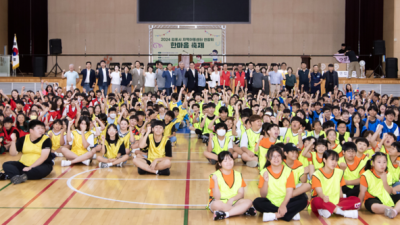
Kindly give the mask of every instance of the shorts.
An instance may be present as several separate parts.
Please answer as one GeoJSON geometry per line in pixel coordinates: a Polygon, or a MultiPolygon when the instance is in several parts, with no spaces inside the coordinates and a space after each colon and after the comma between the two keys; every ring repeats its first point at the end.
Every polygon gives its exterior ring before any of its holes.
{"type": "MultiPolygon", "coordinates": [[[[208,207],[208,209],[213,213],[215,212],[210,208],[212,207],[210,207],[215,199],[211,198],[213,199],[209,202],[208,207]]],[[[240,199],[236,201],[231,205],[234,206],[240,199]]]]}
{"type": "MultiPolygon", "coordinates": [[[[371,208],[372,208],[373,203],[374,204],[382,204],[382,203],[379,198],[370,198],[366,200],[364,204],[366,209],[372,213],[374,213],[371,208]]],[[[400,199],[400,194],[395,194],[397,195],[390,195],[395,205],[400,199]]]]}

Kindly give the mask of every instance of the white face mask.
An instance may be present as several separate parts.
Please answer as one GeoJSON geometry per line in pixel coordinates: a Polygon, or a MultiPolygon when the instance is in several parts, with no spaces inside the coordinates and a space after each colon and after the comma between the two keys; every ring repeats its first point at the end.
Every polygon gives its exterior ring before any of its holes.
{"type": "Polygon", "coordinates": [[[217,135],[221,136],[225,136],[226,132],[226,131],[222,129],[218,129],[220,130],[217,130],[217,135]]]}
{"type": "Polygon", "coordinates": [[[110,114],[110,118],[114,119],[116,116],[116,114],[110,114]]]}

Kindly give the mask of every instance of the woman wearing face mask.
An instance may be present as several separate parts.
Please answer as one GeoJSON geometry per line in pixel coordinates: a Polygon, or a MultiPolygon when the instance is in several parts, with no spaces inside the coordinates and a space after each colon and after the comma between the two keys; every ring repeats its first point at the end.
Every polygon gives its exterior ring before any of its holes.
{"type": "Polygon", "coordinates": [[[241,174],[233,169],[234,161],[232,154],[227,151],[223,151],[218,154],[216,168],[217,171],[210,175],[209,198],[208,209],[214,214],[213,219],[216,220],[221,220],[229,217],[241,215],[248,215],[255,216],[257,211],[252,206],[252,201],[248,199],[244,199],[244,188],[246,184],[241,174]]]}
{"type": "Polygon", "coordinates": [[[214,128],[216,132],[216,133],[215,137],[211,132],[210,134],[209,143],[206,151],[204,151],[204,155],[209,161],[212,165],[216,165],[218,158],[218,154],[223,151],[229,151],[232,155],[233,151],[233,146],[232,139],[228,137],[226,137],[226,133],[228,129],[226,124],[224,123],[217,123],[214,128]]]}
{"type": "Polygon", "coordinates": [[[96,153],[90,149],[94,146],[94,134],[90,130],[90,121],[88,117],[81,117],[78,122],[77,130],[72,131],[73,122],[69,121],[67,133],[67,140],[71,146],[71,150],[65,147],[61,149],[62,154],[66,157],[67,160],[62,160],[61,166],[70,166],[71,164],[82,163],[86,165],[89,165],[93,156],[96,153]]]}

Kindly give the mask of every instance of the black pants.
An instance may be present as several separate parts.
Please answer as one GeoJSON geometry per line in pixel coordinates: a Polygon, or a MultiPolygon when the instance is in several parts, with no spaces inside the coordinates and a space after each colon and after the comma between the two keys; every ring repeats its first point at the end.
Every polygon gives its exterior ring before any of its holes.
{"type": "MultiPolygon", "coordinates": [[[[203,86],[198,86],[196,92],[198,93],[202,93],[203,90],[206,89],[206,86],[202,87],[203,86]]],[[[193,97],[194,97],[194,96],[193,95],[193,97]]]]}
{"type": "MultiPolygon", "coordinates": [[[[372,205],[375,204],[383,204],[379,198],[370,198],[366,200],[364,204],[366,209],[372,213],[375,213],[372,210],[372,205]]],[[[400,194],[395,194],[397,195],[390,195],[390,196],[392,199],[395,205],[400,199],[400,194]]]]}
{"type": "MultiPolygon", "coordinates": [[[[301,211],[307,206],[308,199],[306,195],[302,194],[293,198],[291,198],[286,207],[287,207],[287,213],[281,219],[288,222],[291,221],[294,216],[301,211]]],[[[253,201],[253,205],[257,211],[264,213],[265,212],[270,213],[274,213],[278,212],[279,207],[276,206],[271,203],[269,199],[260,197],[258,198],[257,198],[253,201]]]]}
{"type": "Polygon", "coordinates": [[[332,95],[334,92],[334,85],[333,84],[329,85],[331,84],[327,84],[325,87],[326,91],[325,89],[325,93],[328,94],[330,91],[332,95]]]}
{"type": "Polygon", "coordinates": [[[291,93],[294,87],[295,86],[288,86],[286,85],[285,87],[289,94],[291,93]]]}
{"type": "Polygon", "coordinates": [[[49,163],[43,163],[42,165],[35,167],[30,170],[26,172],[22,170],[27,166],[18,161],[8,161],[3,164],[3,169],[5,173],[6,174],[11,178],[15,176],[16,175],[22,175],[24,172],[27,176],[28,180],[36,180],[41,179],[45,177],[50,174],[53,168],[53,164],[49,163]]]}
{"type": "Polygon", "coordinates": [[[182,87],[183,86],[176,86],[177,88],[177,93],[180,93],[180,91],[182,87]]]}
{"type": "Polygon", "coordinates": [[[347,197],[353,196],[358,197],[360,189],[360,185],[354,185],[353,189],[350,188],[345,185],[345,186],[342,187],[342,191],[344,195],[345,193],[347,197]]]}
{"type": "Polygon", "coordinates": [[[252,94],[254,95],[258,95],[260,89],[261,90],[262,90],[262,86],[261,88],[252,87],[252,94]]]}

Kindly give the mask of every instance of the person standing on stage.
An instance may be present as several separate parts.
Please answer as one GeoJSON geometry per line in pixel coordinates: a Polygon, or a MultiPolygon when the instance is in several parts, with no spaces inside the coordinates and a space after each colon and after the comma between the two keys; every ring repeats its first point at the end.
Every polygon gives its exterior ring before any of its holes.
{"type": "Polygon", "coordinates": [[[314,94],[314,97],[316,94],[318,90],[319,92],[317,93],[321,93],[321,88],[320,84],[322,83],[322,76],[320,72],[319,71],[318,65],[314,65],[313,68],[313,72],[310,73],[310,77],[311,81],[310,86],[311,84],[311,94],[314,94]]]}
{"type": "Polygon", "coordinates": [[[308,92],[310,91],[309,84],[309,74],[310,72],[308,68],[307,70],[307,64],[303,62],[301,64],[301,68],[298,68],[297,76],[299,80],[299,89],[303,91],[301,92],[308,92]]]}
{"type": "Polygon", "coordinates": [[[360,78],[361,70],[360,72],[360,67],[357,56],[356,55],[354,51],[352,51],[350,46],[348,46],[346,51],[345,56],[348,56],[350,63],[348,69],[348,78],[352,78],[352,72],[355,71],[356,71],[356,74],[357,78],[360,78]]]}
{"type": "Polygon", "coordinates": [[[252,72],[253,85],[252,86],[253,89],[252,90],[253,95],[256,94],[258,94],[259,90],[264,90],[263,77],[263,75],[260,70],[260,66],[258,65],[255,66],[255,70],[256,71],[252,72]]]}
{"type": "Polygon", "coordinates": [[[141,67],[140,69],[140,63],[139,61],[135,61],[135,65],[134,63],[135,68],[133,68],[133,64],[132,63],[132,68],[130,72],[132,75],[132,85],[137,87],[138,88],[144,87],[145,81],[144,75],[144,71],[141,67]]]}
{"type": "Polygon", "coordinates": [[[65,69],[62,74],[62,78],[67,78],[67,86],[68,90],[72,85],[74,90],[75,88],[76,90],[76,84],[79,83],[79,76],[77,72],[75,71],[74,70],[74,66],[75,65],[71,64],[69,66],[69,71],[65,72],[65,69]]]}
{"type": "Polygon", "coordinates": [[[164,71],[162,62],[160,61],[156,61],[156,68],[157,66],[156,73],[156,79],[158,90],[159,90],[163,91],[162,90],[166,89],[165,84],[165,78],[162,76],[164,71]]]}
{"type": "Polygon", "coordinates": [[[249,92],[252,92],[253,83],[253,79],[252,75],[254,74],[254,63],[250,62],[248,65],[248,69],[246,69],[246,87],[247,87],[249,92]]]}
{"type": "Polygon", "coordinates": [[[186,87],[187,85],[188,78],[185,77],[186,69],[185,71],[185,66],[183,61],[182,61],[180,62],[179,63],[179,68],[176,68],[175,70],[175,74],[174,78],[175,80],[175,84],[177,88],[177,93],[180,93],[180,90],[184,84],[186,87]]]}
{"type": "Polygon", "coordinates": [[[194,91],[196,91],[198,88],[198,71],[193,67],[195,66],[194,62],[190,62],[190,66],[189,70],[186,71],[185,76],[188,80],[187,81],[187,87],[189,92],[194,91]]]}
{"type": "Polygon", "coordinates": [[[273,71],[271,71],[268,73],[270,77],[271,89],[271,96],[278,96],[280,89],[281,86],[283,82],[283,78],[281,73],[278,72],[278,66],[277,64],[273,64],[273,71]]]}
{"type": "Polygon", "coordinates": [[[89,61],[87,62],[86,63],[86,69],[83,69],[81,72],[81,68],[79,65],[79,73],[83,75],[83,78],[81,82],[81,85],[86,91],[88,94],[94,87],[95,82],[96,84],[96,75],[94,70],[92,69],[91,68],[91,62],[89,61]]]}
{"type": "Polygon", "coordinates": [[[230,78],[231,74],[228,70],[228,67],[226,63],[224,63],[223,66],[223,70],[221,71],[220,84],[221,85],[227,87],[231,87],[230,82],[230,78]]]}
{"type": "Polygon", "coordinates": [[[100,92],[101,91],[103,90],[105,94],[106,95],[108,91],[108,86],[109,86],[111,82],[111,78],[109,77],[110,73],[109,69],[105,67],[107,66],[106,65],[105,60],[101,60],[100,64],[101,68],[99,69],[97,69],[97,73],[96,77],[98,80],[97,84],[99,88],[100,92]]]}
{"type": "Polygon", "coordinates": [[[332,93],[334,92],[334,88],[337,87],[338,87],[338,75],[336,71],[334,71],[334,66],[333,64],[329,64],[328,67],[328,71],[327,71],[323,74],[323,78],[321,78],[325,80],[325,92],[327,93],[331,92],[332,93]]]}

